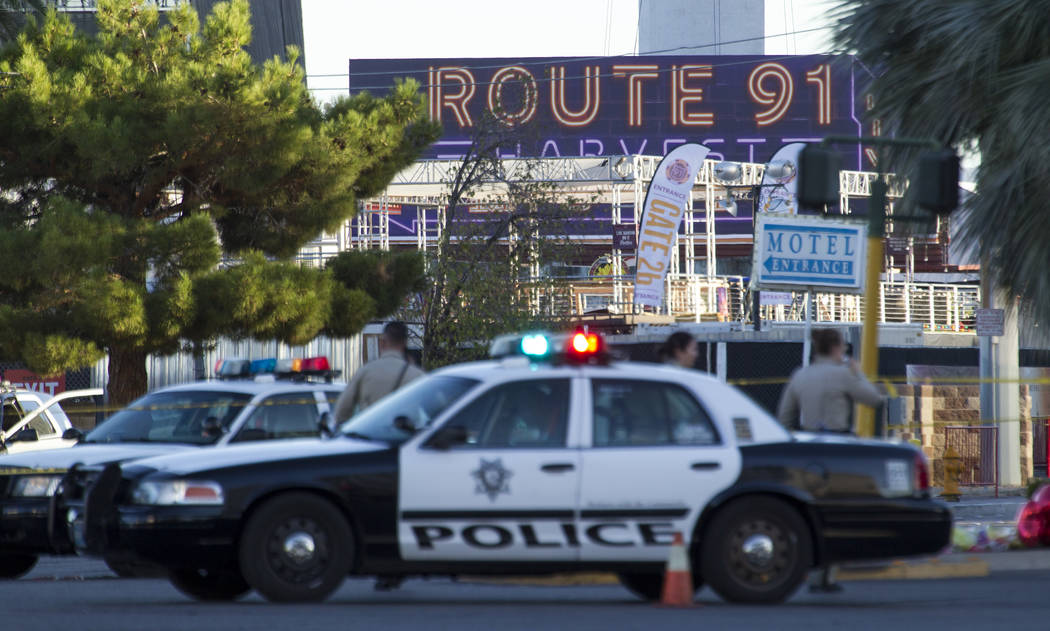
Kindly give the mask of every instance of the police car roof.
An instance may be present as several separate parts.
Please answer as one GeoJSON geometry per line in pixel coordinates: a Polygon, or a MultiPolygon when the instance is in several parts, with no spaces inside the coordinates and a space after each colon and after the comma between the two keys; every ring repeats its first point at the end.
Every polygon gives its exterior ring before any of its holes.
{"type": "Polygon", "coordinates": [[[699,371],[682,369],[664,364],[647,362],[613,361],[603,364],[550,363],[530,360],[522,356],[513,356],[498,360],[488,360],[452,365],[439,369],[435,374],[476,378],[480,376],[511,373],[534,374],[539,372],[572,370],[584,368],[597,373],[607,371],[611,374],[623,376],[630,375],[649,375],[666,377],[668,381],[677,381],[694,379],[722,385],[718,379],[712,375],[699,371]]]}
{"type": "Polygon", "coordinates": [[[19,394],[30,394],[37,397],[43,401],[48,401],[54,396],[45,392],[21,388],[8,388],[6,389],[0,390],[0,397],[5,398],[19,394]]]}
{"type": "Polygon", "coordinates": [[[216,392],[232,392],[256,395],[281,390],[343,390],[347,385],[343,382],[320,383],[316,382],[284,380],[280,379],[256,381],[252,379],[233,379],[231,380],[212,380],[193,382],[163,387],[153,392],[209,391],[216,392]]]}

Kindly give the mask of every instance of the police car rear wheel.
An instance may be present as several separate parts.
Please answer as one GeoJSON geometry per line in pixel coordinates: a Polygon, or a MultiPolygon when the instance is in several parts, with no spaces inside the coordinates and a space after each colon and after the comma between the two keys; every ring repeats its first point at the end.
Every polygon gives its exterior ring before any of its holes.
{"type": "Polygon", "coordinates": [[[781,602],[792,594],[804,580],[812,559],[812,542],[808,527],[797,511],[785,502],[772,498],[750,498],[738,500],[716,514],[704,536],[701,555],[702,573],[709,585],[725,600],[733,602],[768,603],[781,602]]]}
{"type": "MultiPolygon", "coordinates": [[[[648,601],[656,601],[661,599],[664,577],[662,573],[620,573],[618,577],[621,584],[628,590],[638,597],[648,601]]],[[[694,591],[699,591],[702,586],[702,579],[694,572],[692,578],[694,591]]]]}
{"type": "Polygon", "coordinates": [[[242,573],[248,583],[269,600],[285,602],[322,601],[342,583],[352,563],[353,535],[342,513],[328,501],[308,493],[288,493],[271,499],[257,510],[248,522],[240,546],[240,564],[242,573]]]}
{"type": "Polygon", "coordinates": [[[197,569],[170,571],[169,580],[180,592],[195,599],[205,601],[232,601],[248,593],[252,588],[239,573],[197,569]]]}
{"type": "Polygon", "coordinates": [[[37,563],[38,557],[34,555],[0,555],[0,578],[5,579],[16,579],[28,573],[37,563]]]}

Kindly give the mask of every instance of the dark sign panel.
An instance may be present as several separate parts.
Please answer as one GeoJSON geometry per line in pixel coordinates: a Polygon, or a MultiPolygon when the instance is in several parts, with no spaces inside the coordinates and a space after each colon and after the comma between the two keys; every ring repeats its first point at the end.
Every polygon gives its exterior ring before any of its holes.
{"type": "Polygon", "coordinates": [[[622,250],[631,251],[636,250],[636,237],[635,224],[613,224],[613,248],[622,250]]]}
{"type": "MultiPolygon", "coordinates": [[[[430,116],[443,124],[444,134],[425,157],[459,157],[482,117],[491,116],[505,125],[523,127],[522,141],[505,150],[509,156],[582,156],[636,154],[663,155],[684,142],[700,142],[711,149],[710,158],[765,162],[785,143],[818,140],[830,134],[858,136],[873,132],[860,123],[864,102],[857,96],[867,73],[850,56],[808,55],[800,56],[651,56],[582,58],[363,59],[350,61],[349,87],[352,94],[367,90],[379,94],[389,89],[397,78],[416,78],[428,98],[430,116]]],[[[872,164],[860,147],[843,149],[846,169],[870,169],[872,164]]]]}

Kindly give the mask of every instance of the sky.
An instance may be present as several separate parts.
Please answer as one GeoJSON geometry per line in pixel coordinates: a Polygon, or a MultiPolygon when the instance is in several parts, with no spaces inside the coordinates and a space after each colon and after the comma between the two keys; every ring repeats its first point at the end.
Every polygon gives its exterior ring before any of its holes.
{"type": "MultiPolygon", "coordinates": [[[[495,0],[302,0],[308,85],[322,101],[347,92],[348,60],[354,58],[585,56],[630,54],[637,51],[638,0],[534,0],[524,3],[495,0]]],[[[829,48],[824,31],[777,37],[772,36],[828,26],[827,9],[831,4],[826,0],[766,0],[766,54],[801,54],[826,52],[829,48]]]]}

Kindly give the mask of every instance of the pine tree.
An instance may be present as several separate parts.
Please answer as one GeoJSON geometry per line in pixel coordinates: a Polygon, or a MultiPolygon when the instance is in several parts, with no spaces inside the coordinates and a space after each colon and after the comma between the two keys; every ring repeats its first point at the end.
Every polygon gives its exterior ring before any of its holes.
{"type": "MultiPolygon", "coordinates": [[[[438,129],[425,119],[422,101],[413,82],[398,84],[385,99],[362,94],[321,108],[309,95],[297,51],[290,49],[287,63],[276,58],[255,66],[244,48],[251,35],[247,0],[219,3],[202,24],[188,3],[160,17],[157,10],[137,0],[99,0],[97,37],[77,32],[65,17],[51,10],[0,51],[0,265],[0,356],[23,359],[32,369],[46,374],[86,365],[109,353],[109,401],[123,404],[146,390],[146,356],[224,335],[302,343],[321,333],[352,334],[376,313],[376,301],[361,286],[341,282],[334,273],[281,262],[323,231],[334,231],[353,213],[356,199],[375,194],[437,136],[438,129]]],[[[380,260],[362,274],[380,273],[389,260],[380,260]]],[[[383,305],[400,297],[382,296],[383,305]]]]}

